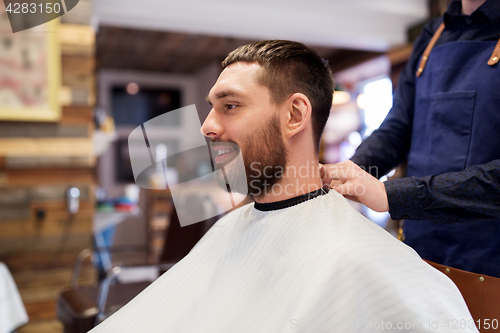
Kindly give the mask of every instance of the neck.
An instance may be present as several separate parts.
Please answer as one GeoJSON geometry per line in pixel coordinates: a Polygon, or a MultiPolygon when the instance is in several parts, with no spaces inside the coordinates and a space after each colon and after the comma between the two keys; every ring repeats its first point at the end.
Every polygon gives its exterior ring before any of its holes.
{"type": "Polygon", "coordinates": [[[462,0],[462,14],[470,16],[473,12],[477,10],[482,4],[486,2],[486,0],[462,0]]]}
{"type": "Polygon", "coordinates": [[[271,187],[266,189],[262,195],[258,197],[254,197],[254,200],[259,203],[268,203],[280,201],[296,197],[320,189],[322,186],[319,170],[319,164],[317,158],[305,159],[298,160],[290,158],[279,182],[271,187]]]}

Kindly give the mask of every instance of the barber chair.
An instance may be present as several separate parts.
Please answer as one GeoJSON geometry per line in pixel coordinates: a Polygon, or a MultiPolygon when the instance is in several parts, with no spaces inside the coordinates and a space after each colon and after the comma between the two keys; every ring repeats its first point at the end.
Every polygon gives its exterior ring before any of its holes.
{"type": "MultiPolygon", "coordinates": [[[[116,266],[106,272],[106,276],[99,286],[79,286],[78,282],[81,266],[84,259],[92,255],[93,251],[85,249],[76,257],[70,288],[60,294],[57,304],[57,318],[64,324],[64,333],[85,333],[131,300],[151,283],[149,282],[138,282],[122,284],[116,282],[117,278],[124,266],[116,266]]],[[[171,215],[171,222],[168,228],[159,265],[142,265],[149,267],[153,266],[158,268],[161,274],[170,268],[190,251],[208,229],[219,217],[212,218],[208,220],[181,228],[175,208],[171,215]]]]}

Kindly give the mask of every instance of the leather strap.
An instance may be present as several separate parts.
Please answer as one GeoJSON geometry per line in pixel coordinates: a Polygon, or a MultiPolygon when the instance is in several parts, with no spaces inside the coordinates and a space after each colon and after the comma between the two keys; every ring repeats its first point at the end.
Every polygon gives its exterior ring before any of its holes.
{"type": "Polygon", "coordinates": [[[427,46],[424,52],[419,65],[416,75],[418,77],[420,76],[425,68],[428,58],[432,50],[444,29],[445,27],[444,23],[442,23],[438,28],[431,40],[427,46]]]}
{"type": "MultiPolygon", "coordinates": [[[[421,59],[416,75],[418,78],[424,70],[429,56],[432,50],[443,31],[445,27],[444,23],[441,24],[436,31],[433,36],[426,48],[421,59]]],[[[493,51],[493,52],[488,62],[488,65],[492,66],[497,64],[500,60],[500,38],[499,40],[493,51]]]]}
{"type": "Polygon", "coordinates": [[[488,62],[488,65],[492,66],[498,63],[500,59],[500,38],[488,62]]]}

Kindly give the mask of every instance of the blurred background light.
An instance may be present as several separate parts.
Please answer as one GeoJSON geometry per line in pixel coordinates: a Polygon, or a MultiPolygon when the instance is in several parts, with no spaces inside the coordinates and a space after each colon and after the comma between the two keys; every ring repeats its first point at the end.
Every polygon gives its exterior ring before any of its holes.
{"type": "Polygon", "coordinates": [[[128,94],[133,95],[137,94],[139,90],[139,86],[135,83],[131,82],[133,83],[129,83],[126,88],[128,94]]]}

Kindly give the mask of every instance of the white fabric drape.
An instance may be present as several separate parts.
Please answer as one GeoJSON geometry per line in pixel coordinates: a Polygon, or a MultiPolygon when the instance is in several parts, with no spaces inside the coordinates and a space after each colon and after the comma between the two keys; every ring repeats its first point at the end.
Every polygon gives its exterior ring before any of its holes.
{"type": "Polygon", "coordinates": [[[0,262],[0,333],[9,333],[16,329],[20,326],[28,322],[28,317],[20,295],[16,285],[7,267],[4,263],[0,262]]]}
{"type": "Polygon", "coordinates": [[[288,208],[269,212],[258,211],[250,204],[232,212],[218,221],[186,257],[128,304],[92,331],[92,333],[127,332],[176,332],[273,332],[379,332],[389,330],[395,332],[478,332],[458,289],[446,276],[426,264],[413,250],[355,211],[342,196],[334,191],[288,208]]]}

